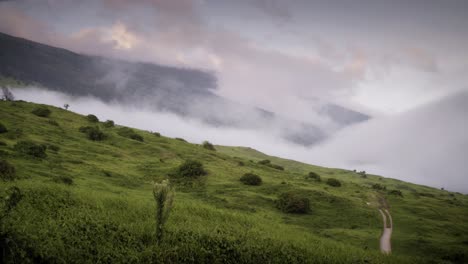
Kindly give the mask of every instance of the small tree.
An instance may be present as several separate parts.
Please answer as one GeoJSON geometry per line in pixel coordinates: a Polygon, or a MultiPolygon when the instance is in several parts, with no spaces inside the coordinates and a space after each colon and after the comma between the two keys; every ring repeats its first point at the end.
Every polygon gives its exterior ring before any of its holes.
{"type": "Polygon", "coordinates": [[[169,216],[169,214],[173,204],[174,192],[168,180],[165,180],[160,183],[154,183],[153,190],[153,194],[156,204],[155,218],[156,220],[156,240],[158,244],[162,241],[163,236],[164,232],[164,226],[169,216]]]}
{"type": "Polygon", "coordinates": [[[9,181],[13,180],[16,178],[16,174],[15,167],[5,160],[0,160],[0,177],[2,180],[9,181]]]}
{"type": "Polygon", "coordinates": [[[109,128],[114,127],[115,125],[114,121],[112,120],[108,120],[103,123],[104,127],[109,128]]]}
{"type": "Polygon", "coordinates": [[[42,117],[48,117],[51,113],[51,112],[47,107],[41,106],[39,107],[38,107],[34,109],[33,109],[31,113],[37,116],[42,117]]]}
{"type": "Polygon", "coordinates": [[[99,122],[99,120],[95,115],[91,114],[90,114],[86,116],[86,119],[90,122],[95,123],[99,122]]]}
{"type": "Polygon", "coordinates": [[[307,176],[306,175],[306,179],[313,179],[318,182],[321,182],[321,178],[320,175],[314,172],[309,172],[307,176]]]}
{"type": "Polygon", "coordinates": [[[201,162],[192,160],[188,160],[179,166],[178,171],[178,175],[185,178],[198,178],[199,176],[206,175],[206,172],[201,162]]]}
{"type": "Polygon", "coordinates": [[[245,173],[240,179],[241,182],[247,185],[250,185],[257,186],[262,184],[262,180],[261,177],[255,174],[251,173],[245,173]]]}
{"type": "Polygon", "coordinates": [[[202,144],[203,148],[213,151],[217,151],[216,150],[213,144],[207,141],[204,141],[202,144]]]}
{"type": "Polygon", "coordinates": [[[288,192],[286,193],[282,193],[278,198],[275,203],[276,203],[276,207],[285,213],[289,213],[304,214],[308,213],[310,210],[310,200],[306,197],[302,195],[292,192],[288,192]]]}
{"type": "Polygon", "coordinates": [[[331,186],[334,187],[339,187],[341,186],[341,182],[339,180],[332,178],[328,178],[330,179],[327,179],[326,183],[331,186]]]}
{"type": "Polygon", "coordinates": [[[2,89],[3,95],[2,99],[6,101],[14,101],[14,96],[11,91],[10,91],[8,87],[2,86],[2,89]]]}
{"type": "Polygon", "coordinates": [[[63,107],[67,110],[68,110],[69,106],[70,105],[66,103],[66,105],[65,103],[63,107]]]}

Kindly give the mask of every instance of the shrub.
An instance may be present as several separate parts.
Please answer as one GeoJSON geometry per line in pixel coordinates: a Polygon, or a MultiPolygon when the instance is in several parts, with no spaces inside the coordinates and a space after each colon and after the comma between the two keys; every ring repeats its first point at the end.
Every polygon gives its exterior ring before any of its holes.
{"type": "Polygon", "coordinates": [[[99,122],[99,120],[95,115],[91,114],[90,114],[86,116],[86,119],[90,122],[95,123],[99,122]]]}
{"type": "Polygon", "coordinates": [[[383,185],[376,183],[377,184],[373,184],[372,187],[373,189],[378,190],[386,190],[386,187],[383,185]]]}
{"type": "Polygon", "coordinates": [[[181,164],[178,168],[178,172],[177,174],[182,177],[191,178],[196,178],[203,175],[206,175],[206,172],[201,162],[192,160],[188,160],[181,164]]]}
{"type": "Polygon", "coordinates": [[[399,190],[391,190],[388,192],[390,195],[394,195],[402,197],[403,196],[401,191],[399,190]]]}
{"type": "Polygon", "coordinates": [[[58,128],[59,124],[54,120],[49,120],[47,121],[50,125],[57,126],[58,128]]]}
{"type": "Polygon", "coordinates": [[[14,180],[16,177],[16,172],[14,166],[4,160],[0,160],[0,178],[3,180],[9,181],[10,180],[14,180]]]}
{"type": "Polygon", "coordinates": [[[42,117],[48,117],[51,113],[51,112],[47,107],[41,106],[39,107],[38,107],[34,109],[33,109],[31,113],[37,116],[42,117]]]}
{"type": "Polygon", "coordinates": [[[176,137],[175,139],[183,142],[187,142],[185,139],[176,137]]]}
{"type": "Polygon", "coordinates": [[[0,146],[7,146],[7,143],[6,143],[2,141],[0,141],[0,146]]]}
{"type": "Polygon", "coordinates": [[[339,187],[341,186],[341,182],[339,180],[332,178],[328,178],[330,179],[327,179],[326,183],[331,186],[334,187],[339,187]]]}
{"type": "Polygon", "coordinates": [[[86,127],[81,127],[80,126],[79,131],[86,134],[88,138],[89,139],[93,141],[101,141],[105,139],[106,137],[106,136],[98,127],[84,126],[86,127]]]}
{"type": "Polygon", "coordinates": [[[250,185],[257,186],[262,184],[262,180],[261,177],[255,174],[251,173],[245,173],[240,179],[240,181],[246,185],[250,185]]]}
{"type": "Polygon", "coordinates": [[[309,212],[310,210],[310,202],[308,198],[304,196],[291,192],[287,192],[289,193],[282,193],[278,198],[276,201],[276,207],[285,213],[289,213],[304,214],[309,212]]]}
{"type": "Polygon", "coordinates": [[[153,135],[157,137],[161,137],[161,134],[158,132],[152,132],[153,135]]]}
{"type": "Polygon", "coordinates": [[[31,156],[37,158],[45,158],[47,157],[46,150],[46,146],[34,143],[35,142],[29,141],[21,141],[17,143],[16,143],[14,147],[15,150],[20,153],[26,155],[31,156]]]}
{"type": "Polygon", "coordinates": [[[123,137],[125,137],[134,140],[142,142],[144,141],[143,137],[135,132],[135,131],[131,129],[126,127],[121,127],[117,132],[117,134],[123,137]]]}
{"type": "Polygon", "coordinates": [[[60,149],[60,147],[56,145],[50,144],[45,145],[47,146],[47,149],[49,149],[55,152],[58,152],[60,149]]]}
{"type": "Polygon", "coordinates": [[[276,164],[267,164],[267,166],[272,168],[275,169],[280,170],[284,170],[284,167],[281,166],[276,164]]]}
{"type": "Polygon", "coordinates": [[[214,145],[207,141],[204,141],[202,144],[203,148],[213,151],[216,151],[215,147],[214,146],[214,145]]]}
{"type": "Polygon", "coordinates": [[[7,135],[8,138],[11,139],[17,139],[23,136],[23,130],[19,128],[15,128],[15,129],[9,131],[9,133],[7,135]]]}
{"type": "Polygon", "coordinates": [[[156,240],[158,244],[162,241],[163,236],[164,232],[164,226],[169,216],[170,211],[172,207],[173,202],[174,192],[171,187],[169,181],[164,180],[160,183],[155,183],[153,187],[153,194],[156,204],[155,219],[156,217],[156,240]]]}
{"type": "Polygon", "coordinates": [[[0,124],[0,133],[4,133],[8,132],[7,128],[1,123],[0,124]]]}
{"type": "Polygon", "coordinates": [[[267,160],[264,160],[258,161],[258,164],[265,165],[272,163],[270,162],[272,161],[265,159],[267,160]]]}
{"type": "Polygon", "coordinates": [[[110,120],[108,120],[103,123],[104,127],[109,128],[114,127],[115,125],[114,121],[110,120]]]}
{"type": "Polygon", "coordinates": [[[313,179],[317,181],[317,182],[321,182],[321,178],[320,175],[314,172],[309,172],[308,175],[307,174],[305,178],[308,179],[313,179]]]}
{"type": "Polygon", "coordinates": [[[241,166],[245,166],[245,163],[242,161],[238,161],[238,165],[241,166]]]}
{"type": "Polygon", "coordinates": [[[54,178],[54,181],[58,183],[62,183],[68,185],[72,185],[73,183],[73,179],[71,177],[67,176],[59,176],[54,178]]]}

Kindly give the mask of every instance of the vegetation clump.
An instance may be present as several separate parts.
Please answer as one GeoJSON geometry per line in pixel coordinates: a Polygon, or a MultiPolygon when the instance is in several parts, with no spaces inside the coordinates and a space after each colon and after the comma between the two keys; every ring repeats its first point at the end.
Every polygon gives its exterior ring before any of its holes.
{"type": "Polygon", "coordinates": [[[125,137],[134,140],[142,142],[144,141],[143,137],[135,132],[134,130],[126,127],[121,127],[117,132],[117,134],[123,137],[125,137]]]}
{"type": "Polygon", "coordinates": [[[115,125],[114,121],[112,120],[108,120],[103,123],[104,127],[109,128],[114,127],[115,125]]]}
{"type": "Polygon", "coordinates": [[[178,168],[177,175],[178,175],[185,178],[197,178],[200,176],[206,175],[207,173],[204,168],[203,164],[201,162],[193,160],[188,160],[181,164],[178,168]]]}
{"type": "Polygon", "coordinates": [[[258,164],[264,165],[271,164],[271,161],[267,159],[259,161],[258,160],[258,164]]]}
{"type": "Polygon", "coordinates": [[[68,185],[72,185],[73,183],[73,178],[72,178],[68,176],[59,176],[54,178],[54,181],[58,183],[62,183],[68,185]]]}
{"type": "Polygon", "coordinates": [[[257,186],[262,184],[262,180],[261,177],[255,174],[251,173],[245,173],[240,179],[240,181],[246,185],[250,185],[257,186]]]}
{"type": "Polygon", "coordinates": [[[321,178],[320,175],[314,172],[309,172],[306,176],[305,178],[308,179],[312,179],[318,182],[321,182],[321,178]]]}
{"type": "Polygon", "coordinates": [[[50,151],[58,152],[60,149],[60,147],[56,145],[52,144],[48,144],[47,143],[46,148],[52,150],[50,151]]]}
{"type": "Polygon", "coordinates": [[[0,125],[0,134],[3,133],[9,132],[8,131],[8,130],[1,122],[0,125]]]}
{"type": "Polygon", "coordinates": [[[57,121],[53,120],[49,120],[47,121],[50,125],[55,126],[57,126],[58,128],[59,125],[57,121]]]}
{"type": "Polygon", "coordinates": [[[213,151],[217,151],[216,150],[213,144],[207,141],[204,141],[202,144],[203,148],[213,151]]]}
{"type": "Polygon", "coordinates": [[[155,183],[153,187],[153,194],[156,204],[155,216],[156,222],[156,240],[158,244],[162,241],[163,235],[165,230],[164,229],[165,224],[169,216],[170,211],[172,208],[173,200],[174,196],[174,192],[168,180],[165,180],[160,183],[155,183]]]}
{"type": "Polygon", "coordinates": [[[35,107],[37,108],[33,109],[31,113],[37,116],[42,117],[48,117],[51,113],[51,112],[47,107],[41,106],[39,107],[35,107]]]}
{"type": "Polygon", "coordinates": [[[401,191],[399,190],[390,190],[388,193],[388,194],[393,195],[399,196],[401,197],[403,196],[401,191]]]}
{"type": "Polygon", "coordinates": [[[7,181],[14,180],[16,177],[16,172],[15,167],[5,160],[0,160],[0,178],[5,181],[7,181]]]}
{"type": "Polygon", "coordinates": [[[341,182],[338,180],[334,178],[331,178],[327,179],[326,183],[331,186],[334,187],[339,187],[341,186],[341,182]]]}
{"type": "Polygon", "coordinates": [[[308,213],[310,210],[310,200],[306,197],[302,195],[292,192],[288,192],[286,193],[282,193],[278,198],[276,201],[276,207],[285,213],[304,214],[308,213]]]}
{"type": "Polygon", "coordinates": [[[98,117],[92,114],[90,114],[86,116],[86,119],[90,122],[95,123],[99,122],[99,119],[97,118],[98,117]]]}
{"type": "Polygon", "coordinates": [[[98,127],[86,126],[85,127],[81,127],[80,126],[79,131],[87,135],[87,138],[93,141],[101,141],[105,139],[106,137],[106,136],[98,127]]]}
{"type": "Polygon", "coordinates": [[[158,132],[152,132],[153,135],[157,137],[161,137],[161,134],[158,132]]]}
{"type": "Polygon", "coordinates": [[[382,191],[386,190],[386,186],[376,183],[377,184],[373,184],[372,187],[373,189],[378,190],[382,190],[382,191]]]}
{"type": "Polygon", "coordinates": [[[183,142],[188,142],[186,140],[182,138],[176,137],[175,139],[183,142]]]}
{"type": "Polygon", "coordinates": [[[276,164],[272,164],[270,160],[266,159],[264,160],[258,161],[258,164],[264,165],[270,167],[274,169],[280,170],[284,170],[284,167],[281,166],[276,164]]]}
{"type": "Polygon", "coordinates": [[[18,153],[37,158],[43,159],[47,157],[46,150],[46,146],[44,145],[38,144],[34,142],[30,141],[21,141],[17,143],[16,143],[14,147],[14,148],[18,153]]]}

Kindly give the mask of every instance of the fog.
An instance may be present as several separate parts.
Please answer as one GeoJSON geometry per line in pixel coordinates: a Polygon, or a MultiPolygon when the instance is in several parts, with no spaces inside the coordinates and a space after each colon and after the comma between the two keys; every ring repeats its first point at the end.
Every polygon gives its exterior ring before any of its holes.
{"type": "Polygon", "coordinates": [[[365,170],[370,173],[445,189],[468,193],[468,123],[465,118],[468,111],[468,92],[455,94],[412,110],[392,116],[375,118],[359,124],[347,127],[331,136],[324,142],[308,147],[292,144],[279,137],[269,129],[262,129],[260,125],[254,129],[240,128],[214,127],[193,119],[180,117],[174,114],[163,112],[141,106],[124,106],[115,102],[105,103],[93,97],[73,97],[63,94],[35,88],[12,89],[17,99],[54,105],[60,107],[67,103],[71,105],[69,110],[82,114],[95,114],[101,120],[112,119],[118,124],[153,131],[157,131],[168,137],[182,137],[193,143],[199,143],[206,140],[218,145],[242,146],[251,147],[268,154],[297,160],[316,165],[349,169],[365,170]]]}

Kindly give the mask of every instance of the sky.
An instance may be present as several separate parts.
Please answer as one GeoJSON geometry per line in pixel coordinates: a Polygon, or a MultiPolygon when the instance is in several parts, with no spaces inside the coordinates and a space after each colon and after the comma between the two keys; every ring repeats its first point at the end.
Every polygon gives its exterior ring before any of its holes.
{"type": "Polygon", "coordinates": [[[374,115],[399,113],[466,88],[468,64],[468,2],[463,0],[416,0],[412,1],[398,0],[315,1],[247,0],[234,1],[204,0],[85,0],[81,1],[63,0],[2,0],[0,4],[0,31],[80,52],[165,64],[209,69],[216,73],[220,83],[218,93],[233,100],[255,105],[274,111],[282,111],[294,115],[303,111],[310,100],[317,99],[336,102],[374,115]]]}
{"type": "MultiPolygon", "coordinates": [[[[190,121],[185,123],[175,117],[152,113],[174,127],[162,131],[174,136],[184,136],[195,141],[204,140],[192,135],[201,129],[211,136],[216,143],[245,144],[241,139],[249,139],[248,144],[269,153],[327,166],[366,169],[389,176],[438,187],[444,186],[468,193],[468,183],[464,158],[468,156],[468,132],[466,127],[468,79],[468,2],[464,0],[356,0],[350,1],[326,0],[240,0],[234,1],[212,0],[81,0],[0,0],[0,32],[17,36],[82,53],[99,55],[135,61],[144,61],[167,65],[205,69],[215,73],[218,80],[217,94],[234,101],[263,108],[295,119],[306,120],[310,114],[310,105],[316,102],[331,102],[374,116],[371,121],[347,128],[320,145],[310,149],[289,145],[255,131],[219,131],[190,121]]],[[[110,118],[118,118],[122,110],[87,98],[88,105],[92,103],[110,118]]],[[[121,123],[150,129],[145,121],[121,119],[121,123]]],[[[42,96],[45,102],[56,102],[64,95],[42,96]]],[[[75,100],[76,110],[84,109],[85,102],[75,100]]],[[[151,114],[141,110],[145,117],[150,118],[151,114]]]]}

